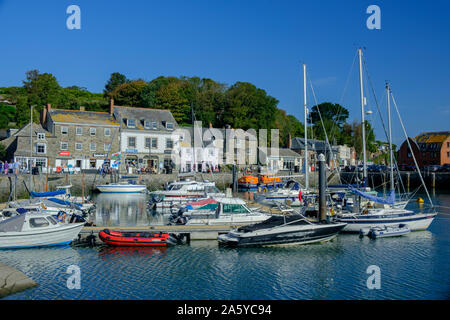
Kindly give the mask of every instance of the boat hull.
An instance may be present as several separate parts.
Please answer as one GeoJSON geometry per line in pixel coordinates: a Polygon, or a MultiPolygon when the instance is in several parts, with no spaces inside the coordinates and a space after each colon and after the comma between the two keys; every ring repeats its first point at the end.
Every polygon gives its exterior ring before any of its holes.
{"type": "Polygon", "coordinates": [[[0,249],[12,249],[25,248],[40,247],[64,245],[68,245],[76,238],[83,227],[84,223],[74,223],[65,225],[58,228],[46,230],[41,230],[22,232],[14,232],[0,233],[0,249]]]}
{"type": "Polygon", "coordinates": [[[381,217],[377,219],[371,218],[338,218],[337,221],[347,223],[347,226],[343,230],[343,232],[355,233],[359,233],[361,229],[370,228],[377,226],[393,226],[401,224],[406,224],[411,231],[426,230],[432,222],[436,214],[418,214],[408,217],[400,217],[387,219],[381,217]]]}
{"type": "Polygon", "coordinates": [[[146,186],[144,185],[100,185],[96,187],[100,192],[105,193],[140,193],[146,191],[146,186]]]}
{"type": "Polygon", "coordinates": [[[149,247],[147,246],[156,247],[165,247],[168,245],[173,244],[170,238],[169,234],[165,233],[124,233],[111,231],[107,230],[104,230],[99,233],[99,238],[104,242],[109,245],[114,246],[135,246],[143,247],[141,246],[149,247]]]}

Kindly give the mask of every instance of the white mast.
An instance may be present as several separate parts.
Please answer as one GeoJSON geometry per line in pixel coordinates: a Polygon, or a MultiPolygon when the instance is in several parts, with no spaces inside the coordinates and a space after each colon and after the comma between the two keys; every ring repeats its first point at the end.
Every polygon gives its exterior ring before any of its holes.
{"type": "Polygon", "coordinates": [[[390,88],[388,83],[386,83],[387,100],[388,120],[389,141],[389,148],[390,156],[389,154],[390,164],[390,190],[394,190],[394,183],[393,162],[393,154],[392,143],[391,124],[391,120],[390,99],[390,88]]]}
{"type": "Polygon", "coordinates": [[[365,184],[367,182],[367,178],[366,149],[365,127],[365,117],[364,104],[365,106],[363,87],[362,63],[362,48],[358,49],[359,59],[360,86],[361,104],[361,120],[362,138],[363,160],[363,176],[365,184]]]}
{"type": "MultiPolygon", "coordinates": [[[[29,169],[30,175],[29,173],[29,177],[30,193],[32,190],[32,162],[33,162],[32,158],[33,142],[32,138],[33,124],[33,105],[31,105],[30,112],[30,154],[29,169]]],[[[30,195],[30,200],[31,198],[31,193],[30,195]]]]}
{"type": "Polygon", "coordinates": [[[305,188],[309,190],[309,184],[308,171],[309,167],[308,160],[308,156],[307,135],[307,115],[308,111],[307,110],[306,89],[306,66],[307,65],[303,64],[304,85],[304,133],[305,137],[304,141],[305,145],[305,188]]]}

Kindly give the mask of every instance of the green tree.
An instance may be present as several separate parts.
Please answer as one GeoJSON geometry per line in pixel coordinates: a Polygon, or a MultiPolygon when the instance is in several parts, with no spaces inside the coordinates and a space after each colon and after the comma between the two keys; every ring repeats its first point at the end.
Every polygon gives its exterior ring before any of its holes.
{"type": "Polygon", "coordinates": [[[31,70],[26,72],[26,81],[23,81],[24,87],[26,90],[28,98],[28,103],[35,106],[37,111],[41,111],[46,104],[57,104],[59,101],[61,92],[61,88],[56,79],[53,75],[49,73],[45,73],[41,74],[38,70],[31,70]]]}
{"type": "Polygon", "coordinates": [[[123,74],[116,72],[115,72],[111,74],[110,78],[105,85],[105,87],[103,91],[105,98],[111,97],[110,96],[110,95],[117,87],[126,83],[130,81],[123,74]]]}

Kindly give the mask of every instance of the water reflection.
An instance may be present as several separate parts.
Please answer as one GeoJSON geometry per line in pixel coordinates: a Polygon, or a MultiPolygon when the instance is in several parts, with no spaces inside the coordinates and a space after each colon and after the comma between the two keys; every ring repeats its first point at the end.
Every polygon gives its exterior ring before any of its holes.
{"type": "Polygon", "coordinates": [[[155,216],[148,213],[147,208],[148,196],[145,194],[112,194],[100,193],[93,199],[96,203],[96,211],[90,220],[94,222],[97,226],[145,226],[150,224],[155,225],[160,225],[164,224],[163,216],[155,216]]]}
{"type": "Polygon", "coordinates": [[[159,248],[151,247],[122,247],[104,246],[99,251],[99,257],[103,260],[114,260],[118,258],[137,257],[160,256],[167,256],[167,247],[157,247],[159,248]]]}

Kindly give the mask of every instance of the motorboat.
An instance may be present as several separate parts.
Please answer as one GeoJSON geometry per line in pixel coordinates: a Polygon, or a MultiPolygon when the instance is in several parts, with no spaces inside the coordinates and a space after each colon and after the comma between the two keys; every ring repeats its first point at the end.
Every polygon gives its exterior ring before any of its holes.
{"type": "Polygon", "coordinates": [[[114,246],[158,246],[158,247],[170,245],[175,245],[178,241],[167,233],[135,232],[121,232],[105,229],[99,232],[99,238],[104,242],[109,245],[114,246]]]}
{"type": "Polygon", "coordinates": [[[215,182],[203,181],[201,182],[188,179],[184,181],[175,181],[168,184],[164,190],[150,192],[150,197],[149,204],[152,209],[158,211],[170,210],[187,202],[196,201],[213,197],[224,197],[225,195],[215,186],[215,182]]]}
{"type": "Polygon", "coordinates": [[[219,235],[218,240],[220,245],[235,247],[264,246],[303,244],[328,241],[333,239],[346,225],[345,223],[333,222],[311,222],[301,214],[296,214],[288,216],[275,215],[260,223],[241,227],[233,230],[226,234],[219,235]]]}
{"type": "Polygon", "coordinates": [[[265,202],[274,202],[272,201],[279,202],[285,204],[290,204],[290,206],[302,206],[302,192],[301,187],[299,182],[292,180],[290,180],[281,188],[276,189],[267,193],[263,197],[265,202]]]}
{"type": "Polygon", "coordinates": [[[250,209],[243,200],[236,198],[229,198],[224,197],[220,198],[215,198],[218,204],[215,210],[193,210],[182,213],[187,219],[186,225],[242,225],[258,223],[268,219],[272,215],[256,210],[250,209]]]}
{"type": "Polygon", "coordinates": [[[56,214],[53,212],[49,212],[43,209],[39,206],[27,206],[29,207],[7,208],[3,209],[0,213],[0,221],[2,221],[10,218],[16,216],[27,213],[33,216],[42,215],[47,216],[51,216],[55,218],[60,222],[63,223],[86,222],[86,221],[81,215],[76,213],[63,210],[58,211],[56,214]]]}
{"type": "Polygon", "coordinates": [[[78,235],[84,225],[84,222],[78,223],[64,224],[60,223],[57,219],[50,215],[38,214],[25,213],[0,221],[0,249],[24,248],[48,246],[67,245],[71,243],[78,235]]]}
{"type": "Polygon", "coordinates": [[[362,236],[367,235],[372,238],[395,237],[405,235],[411,232],[411,229],[405,224],[398,224],[400,225],[382,226],[378,226],[370,228],[365,228],[361,229],[360,234],[362,236]]]}

